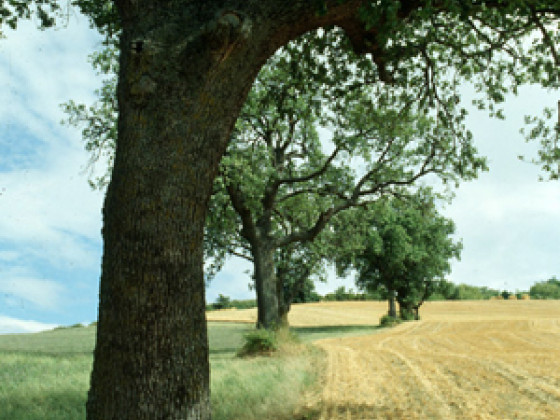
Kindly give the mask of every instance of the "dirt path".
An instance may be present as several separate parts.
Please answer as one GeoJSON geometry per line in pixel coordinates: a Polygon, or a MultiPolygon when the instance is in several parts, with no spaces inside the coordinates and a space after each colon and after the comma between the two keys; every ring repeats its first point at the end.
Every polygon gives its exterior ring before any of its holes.
{"type": "Polygon", "coordinates": [[[310,396],[307,405],[322,419],[366,420],[371,419],[469,419],[525,419],[560,419],[560,321],[556,319],[534,319],[536,320],[458,321],[447,322],[427,321],[405,324],[375,335],[352,338],[322,340],[316,343],[326,352],[328,359],[324,386],[321,395],[310,396]]]}

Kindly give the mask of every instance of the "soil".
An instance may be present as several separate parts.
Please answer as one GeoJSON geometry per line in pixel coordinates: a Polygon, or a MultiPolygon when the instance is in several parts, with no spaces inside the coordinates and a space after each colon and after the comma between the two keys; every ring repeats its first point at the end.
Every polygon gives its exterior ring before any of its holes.
{"type": "MultiPolygon", "coordinates": [[[[367,336],[327,339],[314,342],[325,352],[327,359],[321,390],[305,396],[301,412],[295,417],[328,420],[411,419],[472,420],[541,419],[560,420],[560,301],[465,301],[459,302],[430,302],[421,308],[422,321],[405,323],[367,336]]],[[[290,314],[290,324],[298,326],[321,325],[354,325],[375,324],[387,309],[385,302],[329,302],[295,306],[290,314]]],[[[250,311],[228,311],[229,320],[252,322],[250,311]]]]}

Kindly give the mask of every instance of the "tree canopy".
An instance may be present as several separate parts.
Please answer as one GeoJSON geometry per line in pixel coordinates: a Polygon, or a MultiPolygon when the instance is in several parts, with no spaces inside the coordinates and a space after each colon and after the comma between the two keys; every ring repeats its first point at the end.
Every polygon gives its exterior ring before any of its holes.
{"type": "Polygon", "coordinates": [[[5,24],[12,29],[16,29],[19,20],[36,17],[40,28],[45,28],[53,26],[56,20],[56,16],[61,13],[61,9],[60,2],[56,0],[4,0],[0,5],[0,36],[5,35],[2,29],[5,24]]]}
{"type": "Polygon", "coordinates": [[[531,298],[538,299],[560,299],[560,281],[555,276],[545,281],[535,283],[530,289],[530,294],[531,298]]]}
{"type": "MultiPolygon", "coordinates": [[[[219,268],[226,255],[238,255],[252,261],[259,300],[263,293],[260,289],[270,276],[270,287],[280,293],[284,290],[281,278],[274,279],[273,264],[265,270],[258,269],[266,251],[282,265],[276,272],[294,281],[295,270],[284,269],[305,263],[296,283],[303,284],[305,272],[318,272],[321,261],[342,251],[320,242],[297,249],[297,244],[314,241],[335,215],[349,208],[368,205],[385,196],[408,196],[416,192],[418,180],[430,174],[444,182],[453,184],[476,177],[478,171],[486,168],[484,158],[477,155],[470,134],[463,124],[464,114],[454,101],[446,104],[446,113],[453,118],[444,118],[431,110],[428,102],[419,103],[409,90],[370,81],[375,67],[370,60],[354,54],[341,30],[312,32],[285,46],[270,58],[257,77],[239,117],[216,181],[206,228],[206,251],[215,259],[210,271],[219,268]],[[298,253],[297,263],[287,260],[298,253]]],[[[99,92],[100,102],[90,108],[70,102],[66,106],[71,122],[85,122],[84,136],[93,159],[105,152],[111,160],[114,153],[115,118],[114,79],[107,79],[99,92]]],[[[102,71],[115,70],[113,49],[109,47],[92,57],[94,65],[102,71]]],[[[259,306],[259,313],[269,310],[276,313],[277,302],[259,306]]],[[[107,182],[108,174],[97,179],[98,186],[107,182]]],[[[262,323],[267,326],[280,323],[276,319],[262,323]]],[[[444,97],[450,94],[444,87],[439,94],[444,97]]],[[[338,234],[348,236],[339,227],[338,234]]]]}
{"type": "Polygon", "coordinates": [[[354,254],[340,256],[338,266],[339,272],[353,268],[357,271],[356,283],[359,287],[370,292],[382,291],[387,299],[392,299],[394,295],[400,306],[401,317],[406,319],[418,316],[418,308],[433,293],[437,291],[444,280],[444,276],[450,272],[450,259],[459,258],[462,245],[460,241],[455,241],[453,237],[455,228],[453,222],[438,214],[433,197],[424,190],[415,197],[406,201],[391,199],[379,203],[371,213],[357,216],[364,219],[369,226],[368,232],[363,238],[364,242],[362,251],[354,254]]]}

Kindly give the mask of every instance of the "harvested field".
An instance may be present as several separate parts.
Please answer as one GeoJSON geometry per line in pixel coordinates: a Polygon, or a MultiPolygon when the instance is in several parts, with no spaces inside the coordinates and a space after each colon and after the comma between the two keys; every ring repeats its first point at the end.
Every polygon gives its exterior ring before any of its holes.
{"type": "MultiPolygon", "coordinates": [[[[319,302],[321,303],[299,304],[294,304],[289,314],[289,321],[290,325],[299,327],[318,326],[359,325],[374,325],[378,324],[379,318],[386,310],[386,304],[382,302],[319,302]]],[[[235,310],[222,310],[207,312],[207,319],[210,321],[223,321],[256,323],[257,317],[257,310],[255,309],[235,310]]]]}
{"type": "MultiPolygon", "coordinates": [[[[318,394],[306,396],[302,418],[359,420],[376,419],[526,419],[560,419],[560,301],[481,301],[477,302],[435,302],[427,304],[421,311],[422,321],[408,323],[367,336],[320,340],[315,343],[327,354],[327,366],[322,389],[318,394]]],[[[375,323],[386,310],[386,304],[366,302],[296,305],[290,319],[292,325],[330,325],[375,323]]]]}
{"type": "MultiPolygon", "coordinates": [[[[560,319],[560,301],[542,301],[520,300],[518,301],[461,301],[427,302],[420,309],[420,315],[423,321],[477,321],[493,320],[556,319],[560,319]]],[[[377,325],[380,317],[387,312],[387,302],[366,302],[360,301],[358,302],[324,302],[305,304],[294,304],[289,314],[290,325],[299,327],[314,326],[364,325],[377,325]]],[[[212,321],[225,321],[255,323],[257,318],[257,309],[235,310],[230,309],[207,312],[207,320],[212,321]]]]}

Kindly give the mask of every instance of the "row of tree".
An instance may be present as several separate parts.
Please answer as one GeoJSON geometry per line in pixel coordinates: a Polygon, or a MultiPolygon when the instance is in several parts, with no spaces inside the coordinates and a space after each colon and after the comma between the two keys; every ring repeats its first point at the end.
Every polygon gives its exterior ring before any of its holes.
{"type": "Polygon", "coordinates": [[[560,299],[560,281],[555,276],[545,281],[538,282],[532,286],[529,291],[529,295],[534,299],[560,299]]]}
{"type": "MultiPolygon", "coordinates": [[[[560,300],[560,281],[555,276],[548,280],[539,282],[531,286],[529,291],[520,291],[512,292],[505,290],[492,289],[486,286],[476,286],[465,284],[456,284],[446,280],[435,281],[426,297],[425,301],[459,300],[474,300],[507,299],[534,299],[538,300],[549,299],[560,300]]],[[[308,278],[305,283],[305,287],[293,299],[290,303],[305,303],[339,301],[381,301],[388,300],[388,294],[384,286],[360,291],[344,286],[340,286],[335,290],[324,295],[317,293],[314,282],[308,278]]],[[[257,301],[253,299],[239,300],[220,294],[214,303],[207,304],[207,310],[236,309],[245,309],[257,307],[257,301]]]]}
{"type": "MultiPolygon", "coordinates": [[[[462,124],[464,115],[457,111],[451,93],[445,87],[437,93],[446,114],[433,113],[429,104],[416,101],[418,92],[368,83],[375,65],[369,60],[353,55],[346,39],[340,30],[319,30],[288,44],[270,58],[259,74],[241,111],[215,181],[205,228],[205,250],[208,263],[207,282],[219,270],[228,256],[236,255],[251,261],[258,306],[258,326],[274,328],[287,323],[287,313],[308,279],[324,277],[325,263],[336,263],[340,273],[354,269],[360,271],[360,287],[374,289],[385,287],[409,313],[417,309],[449,268],[449,259],[459,256],[461,246],[450,238],[454,231],[453,223],[437,214],[436,203],[448,191],[436,192],[419,184],[420,179],[431,175],[446,184],[471,179],[486,167],[484,158],[477,155],[470,134],[462,124]],[[345,80],[347,88],[341,89],[340,80],[345,80]]],[[[109,45],[104,51],[93,56],[93,63],[99,69],[112,75],[99,92],[99,101],[90,107],[70,101],[66,106],[70,124],[85,124],[83,134],[94,161],[105,154],[113,163],[116,131],[115,87],[118,68],[114,46],[109,45]]],[[[110,170],[91,184],[103,189],[110,177],[110,170]]]]}
{"type": "MultiPolygon", "coordinates": [[[[269,328],[279,324],[286,310],[285,295],[295,295],[300,279],[320,270],[322,260],[333,261],[342,269],[356,268],[364,285],[386,284],[387,293],[414,296],[402,302],[407,311],[414,311],[432,286],[427,277],[446,271],[445,259],[429,268],[422,267],[430,246],[416,246],[416,240],[449,231],[451,225],[434,212],[434,194],[419,187],[417,180],[430,174],[447,183],[472,178],[485,166],[464,126],[465,111],[459,106],[461,83],[472,81],[482,95],[477,104],[499,117],[498,103],[521,84],[529,82],[558,87],[557,21],[560,11],[556,0],[462,1],[333,0],[305,1],[235,1],[73,0],[67,4],[77,4],[118,52],[98,55],[119,56],[117,94],[109,87],[99,115],[95,113],[91,133],[109,133],[116,147],[104,208],[104,247],[96,348],[87,411],[87,419],[124,419],[179,418],[203,420],[210,419],[208,350],[204,314],[204,246],[219,267],[219,255],[240,254],[253,260],[260,326],[269,328]],[[423,216],[438,221],[433,226],[410,230],[423,216]],[[390,253],[390,269],[367,264],[390,253]],[[330,133],[328,142],[320,143],[318,126],[330,133]],[[362,211],[367,222],[379,213],[378,224],[360,223],[362,211]],[[255,78],[269,57],[269,65],[255,78]],[[386,271],[395,274],[389,282],[386,271]]],[[[57,0],[9,0],[0,6],[0,22],[15,26],[17,19],[35,12],[47,26],[59,7],[57,0]]],[[[543,167],[554,175],[557,168],[557,143],[538,127],[531,137],[543,138],[543,167]]],[[[456,256],[459,251],[447,234],[442,242],[450,249],[442,254],[456,256]]],[[[117,67],[103,64],[110,73],[117,67]]]]}

